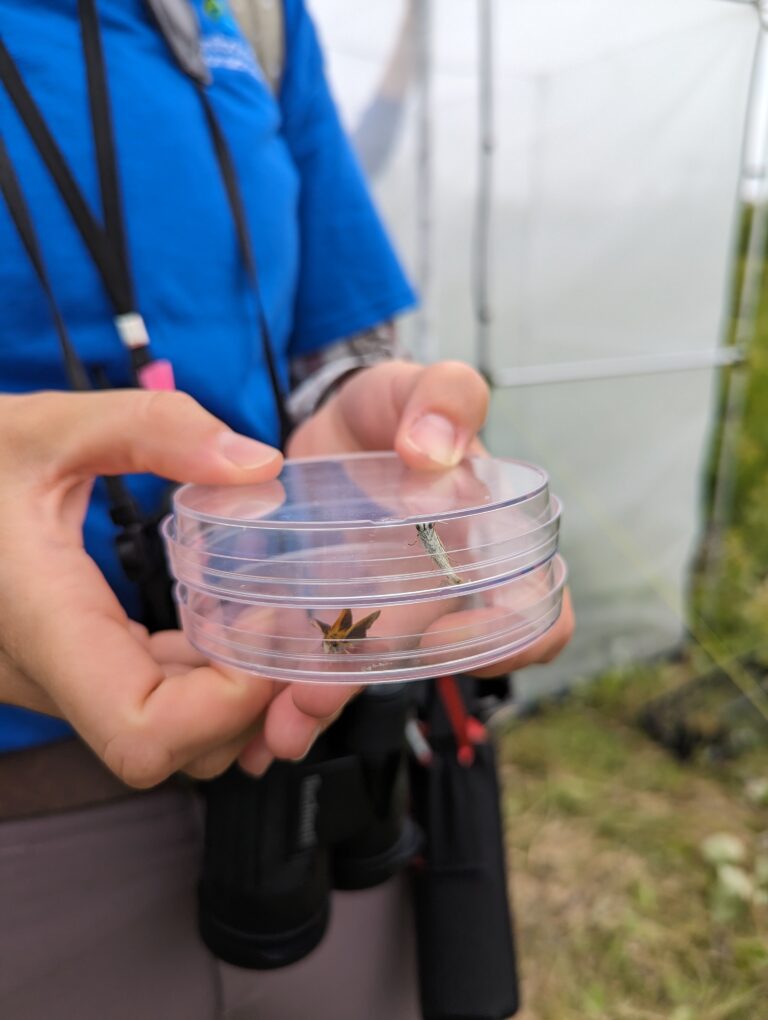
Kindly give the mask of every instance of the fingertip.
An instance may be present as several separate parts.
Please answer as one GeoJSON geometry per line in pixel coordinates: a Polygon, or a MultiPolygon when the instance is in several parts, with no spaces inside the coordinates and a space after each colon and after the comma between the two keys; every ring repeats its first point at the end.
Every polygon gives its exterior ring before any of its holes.
{"type": "Polygon", "coordinates": [[[273,763],[275,756],[267,746],[263,731],[255,736],[239,755],[238,764],[243,771],[257,778],[262,777],[273,763]]]}
{"type": "Polygon", "coordinates": [[[214,441],[215,452],[229,469],[234,466],[237,470],[273,477],[279,472],[283,463],[283,456],[279,450],[259,441],[232,431],[226,430],[218,433],[214,441]]]}
{"type": "Polygon", "coordinates": [[[278,698],[271,708],[266,720],[264,732],[266,748],[275,758],[292,761],[302,760],[306,756],[323,729],[322,723],[316,719],[298,712],[294,706],[283,703],[278,698]]]}
{"type": "Polygon", "coordinates": [[[299,760],[305,757],[320,734],[340,713],[347,702],[360,689],[355,685],[293,684],[280,692],[269,707],[264,726],[265,743],[271,753],[278,759],[299,760]]]}
{"type": "Polygon", "coordinates": [[[394,448],[406,465],[414,470],[438,472],[456,466],[461,462],[471,438],[469,434],[462,434],[444,417],[428,413],[410,424],[403,424],[395,437],[394,448]]]}
{"type": "Polygon", "coordinates": [[[395,441],[395,448],[409,466],[429,470],[453,467],[462,460],[485,421],[489,400],[489,391],[485,380],[469,365],[459,362],[439,362],[425,368],[414,381],[403,410],[395,441]]]}

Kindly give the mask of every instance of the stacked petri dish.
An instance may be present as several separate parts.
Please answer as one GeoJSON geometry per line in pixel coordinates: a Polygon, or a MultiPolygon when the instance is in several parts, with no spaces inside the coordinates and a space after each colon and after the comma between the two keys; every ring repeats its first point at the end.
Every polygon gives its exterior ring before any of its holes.
{"type": "Polygon", "coordinates": [[[280,681],[364,683],[423,679],[485,667],[529,645],[553,625],[560,613],[566,568],[557,553],[561,508],[542,469],[522,462],[482,457],[468,458],[451,470],[437,473],[412,471],[392,452],[287,461],[277,480],[251,487],[184,486],[175,492],[172,514],[162,524],[182,626],[189,640],[207,658],[280,681]]]}

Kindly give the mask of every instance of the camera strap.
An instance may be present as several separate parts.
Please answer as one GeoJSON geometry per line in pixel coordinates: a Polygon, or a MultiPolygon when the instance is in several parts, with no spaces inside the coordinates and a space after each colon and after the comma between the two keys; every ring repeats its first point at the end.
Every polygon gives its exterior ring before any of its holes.
{"type": "Polygon", "coordinates": [[[425,834],[422,858],[413,875],[413,885],[422,1014],[431,1020],[501,1020],[517,1013],[519,998],[514,930],[508,893],[498,769],[492,741],[476,717],[474,678],[446,676],[423,688],[424,698],[419,714],[428,740],[429,755],[417,754],[410,769],[410,786],[413,815],[425,834]]]}

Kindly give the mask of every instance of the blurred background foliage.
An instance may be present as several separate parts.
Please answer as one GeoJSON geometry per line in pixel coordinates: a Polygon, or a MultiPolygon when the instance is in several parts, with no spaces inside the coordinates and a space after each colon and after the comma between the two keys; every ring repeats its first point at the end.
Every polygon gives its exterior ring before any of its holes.
{"type": "MultiPolygon", "coordinates": [[[[706,526],[691,588],[692,626],[695,631],[698,620],[718,636],[719,642],[732,653],[749,653],[768,665],[768,528],[765,523],[768,515],[768,288],[766,284],[766,264],[763,258],[752,322],[746,325],[751,336],[746,364],[723,373],[708,469],[705,476],[704,494],[706,526]],[[712,520],[718,469],[731,475],[726,482],[731,492],[725,521],[712,520]],[[735,419],[729,419],[726,406],[728,389],[736,385],[743,386],[743,404],[735,419]],[[726,448],[731,451],[727,464],[718,463],[729,429],[733,433],[726,448]]],[[[742,292],[750,231],[754,227],[753,211],[747,206],[741,219],[726,342],[733,345],[743,324],[739,321],[738,296],[742,292]]]]}

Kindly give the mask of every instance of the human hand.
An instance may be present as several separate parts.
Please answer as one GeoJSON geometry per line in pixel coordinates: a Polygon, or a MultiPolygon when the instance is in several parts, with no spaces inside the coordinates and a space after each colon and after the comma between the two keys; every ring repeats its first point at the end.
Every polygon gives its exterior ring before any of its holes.
{"type": "Polygon", "coordinates": [[[359,372],[349,378],[313,416],[297,428],[289,440],[287,451],[288,457],[297,457],[395,449],[409,467],[422,470],[439,470],[457,465],[465,454],[479,451],[477,436],[486,418],[489,400],[488,387],[480,375],[468,365],[458,362],[441,362],[427,367],[404,361],[389,361],[359,372]]]}
{"type": "Polygon", "coordinates": [[[94,561],[83,549],[82,526],[95,476],[147,471],[176,481],[234,485],[274,479],[283,461],[277,450],[235,434],[185,394],[113,391],[93,394],[42,393],[0,399],[0,700],[64,718],[122,780],[135,787],[152,787],[180,768],[201,779],[220,773],[240,756],[243,766],[260,773],[273,757],[301,757],[321,727],[337,714],[353,692],[347,687],[281,686],[264,679],[206,664],[177,631],[151,636],[129,620],[94,561]]]}
{"type": "MultiPolygon", "coordinates": [[[[394,449],[411,469],[436,471],[456,466],[465,455],[485,452],[477,437],[485,421],[489,402],[489,392],[486,383],[474,369],[462,362],[441,362],[427,366],[401,361],[390,361],[359,372],[346,381],[326,403],[294,432],[286,448],[289,458],[394,449]]],[[[545,634],[522,651],[477,673],[484,677],[500,675],[534,663],[552,661],[570,639],[575,625],[570,595],[566,589],[559,619],[545,634]]]]}

